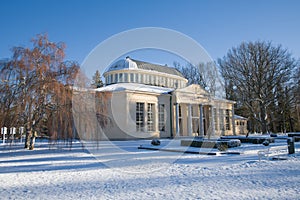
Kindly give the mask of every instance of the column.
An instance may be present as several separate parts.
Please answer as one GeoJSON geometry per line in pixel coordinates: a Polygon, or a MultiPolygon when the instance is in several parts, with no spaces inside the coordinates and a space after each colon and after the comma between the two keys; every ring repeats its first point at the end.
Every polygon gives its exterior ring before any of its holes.
{"type": "Polygon", "coordinates": [[[204,136],[203,120],[203,106],[201,103],[199,106],[200,111],[199,122],[199,132],[200,136],[204,136]]]}
{"type": "Polygon", "coordinates": [[[1,130],[2,135],[3,139],[3,145],[5,142],[5,138],[6,140],[5,136],[7,133],[7,127],[2,127],[1,130]]]}
{"type": "Polygon", "coordinates": [[[232,125],[233,135],[236,135],[235,124],[234,111],[234,104],[232,104],[232,112],[231,110],[232,116],[231,115],[232,119],[232,125]]]}
{"type": "Polygon", "coordinates": [[[188,113],[187,122],[188,136],[192,136],[192,105],[190,104],[188,104],[188,113]]]}
{"type": "Polygon", "coordinates": [[[215,107],[211,106],[211,123],[212,129],[211,127],[212,132],[212,136],[215,136],[215,119],[214,112],[214,108],[215,107]]]}
{"type": "Polygon", "coordinates": [[[179,135],[179,104],[177,103],[175,103],[175,111],[176,125],[175,137],[178,137],[179,135]]]}
{"type": "MultiPolygon", "coordinates": [[[[155,132],[159,132],[159,124],[158,126],[159,122],[158,121],[159,118],[158,114],[159,116],[158,112],[158,108],[159,104],[157,101],[157,104],[154,104],[154,111],[153,115],[154,119],[153,117],[154,123],[154,130],[155,132]]],[[[159,136],[160,138],[160,135],[159,136]]]]}

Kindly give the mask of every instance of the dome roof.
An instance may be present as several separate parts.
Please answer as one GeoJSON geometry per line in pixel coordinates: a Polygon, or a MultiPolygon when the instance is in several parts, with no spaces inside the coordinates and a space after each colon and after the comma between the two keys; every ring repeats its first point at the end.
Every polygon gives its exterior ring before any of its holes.
{"type": "Polygon", "coordinates": [[[176,69],[171,67],[154,64],[142,61],[135,60],[128,57],[125,58],[127,59],[122,59],[114,63],[107,69],[105,73],[112,71],[120,70],[125,69],[140,69],[150,71],[154,71],[158,72],[163,73],[174,75],[184,78],[184,76],[176,69]]]}

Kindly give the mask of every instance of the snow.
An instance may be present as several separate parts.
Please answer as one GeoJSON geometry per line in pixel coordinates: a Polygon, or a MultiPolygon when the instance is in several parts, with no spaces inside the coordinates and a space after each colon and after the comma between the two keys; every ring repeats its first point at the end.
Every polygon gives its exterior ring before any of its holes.
{"type": "Polygon", "coordinates": [[[123,91],[127,90],[131,91],[146,92],[162,94],[166,94],[174,90],[173,88],[169,88],[154,86],[142,84],[134,83],[116,83],[118,84],[113,84],[103,87],[95,89],[95,91],[101,92],[104,91],[123,91]]]}
{"type": "MultiPolygon", "coordinates": [[[[151,147],[151,140],[121,141],[102,141],[98,143],[88,143],[73,142],[71,147],[62,142],[50,146],[46,141],[38,141],[35,150],[31,151],[23,149],[23,144],[17,143],[0,145],[0,189],[1,199],[234,199],[299,199],[300,187],[300,142],[296,143],[296,155],[285,155],[286,160],[259,160],[257,152],[266,148],[285,146],[286,140],[279,139],[268,147],[256,144],[243,144],[239,147],[230,149],[228,151],[240,152],[242,155],[225,155],[213,156],[137,149],[140,145],[151,147]]],[[[166,140],[161,140],[161,148],[176,149],[213,152],[219,150],[181,147],[179,146],[180,140],[166,140]]]]}

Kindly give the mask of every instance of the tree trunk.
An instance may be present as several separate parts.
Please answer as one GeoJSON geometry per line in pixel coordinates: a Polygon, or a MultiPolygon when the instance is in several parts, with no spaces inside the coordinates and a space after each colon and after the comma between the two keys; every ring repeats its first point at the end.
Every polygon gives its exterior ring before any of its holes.
{"type": "Polygon", "coordinates": [[[34,149],[35,141],[37,133],[34,131],[32,131],[32,135],[30,139],[30,145],[29,150],[33,150],[34,149]]]}
{"type": "Polygon", "coordinates": [[[27,127],[26,130],[25,144],[24,148],[26,149],[33,150],[34,148],[35,140],[36,136],[36,132],[34,131],[33,131],[32,127],[27,127]]]}
{"type": "Polygon", "coordinates": [[[266,108],[264,104],[262,103],[260,103],[261,117],[260,115],[261,119],[262,131],[263,134],[267,134],[268,133],[267,122],[266,108]]]}
{"type": "Polygon", "coordinates": [[[32,132],[31,127],[26,127],[26,133],[25,140],[25,144],[24,148],[29,149],[30,147],[30,139],[32,135],[32,132]]]}

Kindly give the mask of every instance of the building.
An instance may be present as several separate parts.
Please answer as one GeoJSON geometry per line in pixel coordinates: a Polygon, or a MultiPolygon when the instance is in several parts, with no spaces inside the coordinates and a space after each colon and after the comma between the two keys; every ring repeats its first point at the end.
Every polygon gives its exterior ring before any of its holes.
{"type": "Polygon", "coordinates": [[[235,102],[224,99],[214,98],[200,86],[195,84],[189,85],[187,79],[185,79],[181,73],[174,68],[135,60],[128,57],[112,64],[103,75],[105,79],[105,87],[95,89],[97,117],[103,131],[100,139],[126,139],[149,138],[168,138],[184,136],[204,136],[209,137],[225,135],[235,135],[235,123],[233,106],[235,102]]]}
{"type": "Polygon", "coordinates": [[[235,126],[236,134],[239,135],[246,135],[248,133],[247,124],[248,119],[244,117],[238,115],[234,115],[235,121],[235,126]]]}

